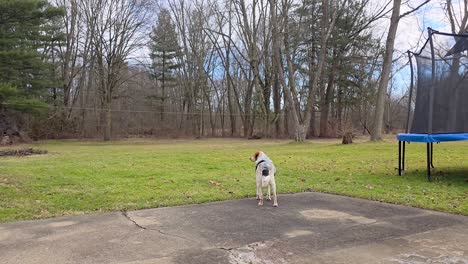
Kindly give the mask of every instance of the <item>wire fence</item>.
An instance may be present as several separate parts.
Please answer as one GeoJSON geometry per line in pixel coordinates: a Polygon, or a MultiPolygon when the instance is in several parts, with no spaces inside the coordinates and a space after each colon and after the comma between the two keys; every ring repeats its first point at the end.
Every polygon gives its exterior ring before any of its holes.
{"type": "MultiPolygon", "coordinates": [[[[225,116],[258,116],[265,115],[265,113],[258,112],[252,113],[228,113],[224,111],[217,111],[211,112],[207,111],[187,112],[169,111],[147,110],[125,109],[121,109],[90,107],[65,106],[55,105],[37,105],[21,103],[10,103],[4,102],[0,104],[0,105],[16,107],[25,107],[43,109],[50,109],[54,110],[59,109],[67,110],[71,111],[76,110],[95,111],[100,112],[115,112],[138,113],[150,113],[157,114],[180,115],[210,115],[221,114],[225,116]]],[[[269,115],[282,116],[286,115],[283,112],[279,113],[274,113],[270,110],[269,115]]]]}
{"type": "Polygon", "coordinates": [[[284,133],[284,113],[277,114],[271,113],[267,116],[261,113],[231,113],[220,111],[215,112],[203,111],[182,112],[174,111],[159,111],[155,109],[122,109],[114,108],[110,109],[93,107],[82,107],[76,106],[72,107],[48,105],[35,105],[20,103],[4,103],[2,105],[8,108],[38,108],[50,110],[47,118],[28,117],[26,124],[33,138],[43,139],[60,138],[74,138],[78,137],[93,138],[103,137],[105,131],[110,123],[111,133],[113,138],[138,137],[242,137],[254,136],[259,137],[270,136],[281,137],[284,133]],[[276,126],[274,122],[281,122],[281,130],[276,126]],[[106,116],[109,111],[111,115],[110,122],[106,116]]]}

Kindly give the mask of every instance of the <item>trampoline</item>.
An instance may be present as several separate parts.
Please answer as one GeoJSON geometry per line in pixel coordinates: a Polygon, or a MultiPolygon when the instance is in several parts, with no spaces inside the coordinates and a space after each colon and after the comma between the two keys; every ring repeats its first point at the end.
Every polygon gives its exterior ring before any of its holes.
{"type": "Polygon", "coordinates": [[[439,32],[429,28],[427,40],[419,52],[408,51],[411,73],[411,77],[405,133],[397,134],[399,155],[398,174],[402,175],[405,169],[405,152],[406,142],[426,143],[427,165],[427,178],[431,182],[431,168],[433,168],[433,144],[439,142],[468,140],[468,105],[466,101],[468,97],[468,34],[452,34],[439,32]],[[416,92],[413,117],[410,125],[410,118],[412,107],[412,99],[414,83],[413,57],[416,61],[417,75],[416,92]]]}

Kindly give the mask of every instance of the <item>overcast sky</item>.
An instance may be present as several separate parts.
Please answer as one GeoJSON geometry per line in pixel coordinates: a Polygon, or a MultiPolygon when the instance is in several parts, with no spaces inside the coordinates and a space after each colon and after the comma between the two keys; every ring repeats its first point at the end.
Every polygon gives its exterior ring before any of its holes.
{"type": "MultiPolygon", "coordinates": [[[[418,11],[402,19],[399,24],[395,44],[395,48],[394,59],[399,57],[408,50],[415,51],[419,50],[427,39],[427,28],[429,27],[442,32],[451,32],[447,15],[445,10],[446,0],[432,0],[418,11]]],[[[398,96],[405,92],[409,86],[410,81],[409,74],[409,67],[405,67],[401,72],[397,73],[394,79],[395,93],[398,96]]],[[[376,23],[374,33],[376,37],[381,37],[383,43],[385,42],[391,17],[389,17],[376,23]]],[[[402,14],[420,5],[425,0],[410,0],[403,4],[401,8],[401,14],[402,14]]],[[[454,7],[456,17],[460,20],[462,13],[461,8],[463,8],[462,0],[452,0],[454,7]]],[[[394,70],[399,68],[409,60],[406,55],[394,64],[394,70]]],[[[376,8],[384,4],[382,0],[372,0],[371,11],[376,8]]]]}

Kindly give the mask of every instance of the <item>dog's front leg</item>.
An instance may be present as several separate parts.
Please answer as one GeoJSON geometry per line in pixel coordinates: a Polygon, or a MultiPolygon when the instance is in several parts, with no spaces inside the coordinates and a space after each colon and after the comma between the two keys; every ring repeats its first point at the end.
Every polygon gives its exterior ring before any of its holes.
{"type": "Polygon", "coordinates": [[[271,184],[273,195],[273,206],[276,207],[278,206],[277,200],[276,187],[275,181],[274,178],[273,178],[270,184],[271,184]]]}
{"type": "Polygon", "coordinates": [[[261,206],[263,205],[263,201],[262,186],[260,181],[260,184],[257,184],[257,188],[258,200],[259,200],[258,205],[261,206]]]}

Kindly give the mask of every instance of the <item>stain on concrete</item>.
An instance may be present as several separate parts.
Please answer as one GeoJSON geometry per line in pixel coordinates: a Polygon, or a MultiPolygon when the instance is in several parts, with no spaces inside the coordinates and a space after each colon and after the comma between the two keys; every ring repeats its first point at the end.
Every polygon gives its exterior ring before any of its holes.
{"type": "Polygon", "coordinates": [[[54,222],[47,224],[47,226],[52,227],[62,227],[69,226],[77,224],[77,222],[73,221],[61,221],[57,222],[54,222]]]}
{"type": "Polygon", "coordinates": [[[300,236],[311,235],[314,233],[308,230],[293,230],[291,231],[290,231],[286,233],[285,234],[286,237],[291,238],[297,237],[300,236]]]}
{"type": "Polygon", "coordinates": [[[90,232],[83,229],[76,229],[78,230],[53,232],[44,236],[40,237],[37,238],[37,241],[42,242],[46,241],[47,242],[53,241],[57,241],[65,239],[69,237],[84,235],[87,233],[91,233],[90,232]]]}
{"type": "Polygon", "coordinates": [[[123,264],[172,264],[174,263],[171,257],[163,257],[161,258],[154,258],[143,260],[134,261],[122,263],[123,264]]]}
{"type": "Polygon", "coordinates": [[[14,228],[13,228],[9,230],[0,230],[0,241],[1,241],[7,244],[12,242],[13,241],[23,241],[33,239],[38,236],[37,235],[20,229],[14,228]]]}
{"type": "Polygon", "coordinates": [[[405,254],[385,260],[384,263],[407,264],[425,264],[429,263],[438,264],[448,264],[446,263],[455,264],[468,264],[468,258],[466,258],[455,256],[450,256],[442,255],[435,257],[430,257],[414,253],[412,254],[405,254]]]}
{"type": "Polygon", "coordinates": [[[417,264],[421,263],[443,263],[468,264],[468,247],[466,243],[468,240],[468,233],[465,229],[458,228],[452,229],[441,229],[429,232],[425,232],[413,235],[403,237],[402,239],[406,240],[407,245],[412,249],[405,253],[400,253],[393,257],[385,259],[387,263],[396,263],[400,264],[413,263],[417,264]]]}
{"type": "Polygon", "coordinates": [[[352,215],[344,212],[331,210],[317,209],[314,209],[310,210],[306,210],[300,211],[301,215],[310,220],[331,220],[344,221],[348,220],[353,221],[360,224],[370,224],[375,223],[378,221],[375,219],[367,218],[362,216],[352,215]]]}
{"type": "Polygon", "coordinates": [[[110,243],[121,243],[121,239],[111,239],[107,241],[110,243]]]}
{"type": "Polygon", "coordinates": [[[271,259],[263,253],[268,250],[273,242],[269,242],[262,242],[254,243],[244,246],[232,249],[230,249],[228,257],[229,263],[234,264],[243,264],[247,263],[252,264],[271,264],[278,263],[282,264],[287,262],[282,258],[275,258],[271,259]]]}
{"type": "Polygon", "coordinates": [[[0,241],[5,240],[9,240],[7,239],[11,236],[11,232],[4,230],[0,230],[0,241]]]}

